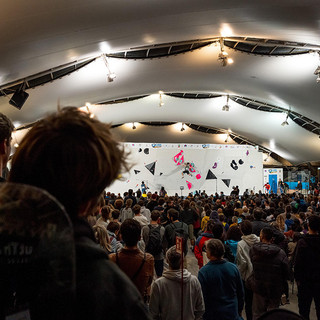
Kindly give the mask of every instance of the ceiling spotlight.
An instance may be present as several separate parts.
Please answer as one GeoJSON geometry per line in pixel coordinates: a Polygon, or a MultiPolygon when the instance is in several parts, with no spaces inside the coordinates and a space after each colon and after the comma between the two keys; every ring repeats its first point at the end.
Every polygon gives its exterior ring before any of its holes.
{"type": "Polygon", "coordinates": [[[162,101],[162,96],[164,93],[164,92],[160,90],[159,93],[159,105],[161,108],[164,104],[163,99],[162,101]]]}
{"type": "Polygon", "coordinates": [[[108,74],[108,82],[113,82],[116,77],[116,74],[113,72],[112,72],[108,74]]]}
{"type": "Polygon", "coordinates": [[[266,163],[268,161],[271,153],[268,153],[266,158],[264,160],[266,163]]]}
{"type": "Polygon", "coordinates": [[[182,126],[180,130],[182,132],[185,130],[184,125],[184,123],[182,123],[182,126]]]}
{"type": "Polygon", "coordinates": [[[227,134],[227,136],[225,140],[225,143],[227,143],[229,138],[229,134],[227,134]]]}
{"type": "Polygon", "coordinates": [[[17,89],[11,98],[9,102],[9,104],[10,104],[20,110],[29,96],[29,94],[23,90],[25,90],[25,83],[23,83],[20,88],[17,89]]]}
{"type": "Polygon", "coordinates": [[[232,64],[234,62],[232,58],[228,58],[228,54],[225,50],[224,52],[224,39],[222,38],[220,38],[220,49],[221,51],[218,56],[218,61],[220,61],[223,67],[227,66],[228,64],[232,64]]]}
{"type": "Polygon", "coordinates": [[[136,128],[135,124],[134,123],[133,121],[132,125],[132,129],[135,130],[136,128]]]}
{"type": "Polygon", "coordinates": [[[222,111],[229,111],[229,107],[230,109],[228,102],[229,104],[229,95],[227,95],[227,100],[226,105],[225,105],[222,107],[222,111]]]}
{"type": "Polygon", "coordinates": [[[288,111],[286,118],[284,122],[283,121],[281,125],[284,126],[289,125],[288,121],[287,121],[289,116],[289,112],[288,111]]]}
{"type": "Polygon", "coordinates": [[[103,54],[101,55],[104,62],[107,68],[108,72],[107,78],[108,82],[113,82],[116,77],[116,74],[112,71],[111,70],[107,57],[105,54],[103,54]]]}

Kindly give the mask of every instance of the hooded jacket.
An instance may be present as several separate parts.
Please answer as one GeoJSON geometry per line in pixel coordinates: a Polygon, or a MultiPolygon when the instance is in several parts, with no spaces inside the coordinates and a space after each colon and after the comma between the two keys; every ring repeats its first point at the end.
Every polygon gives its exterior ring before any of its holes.
{"type": "Polygon", "coordinates": [[[284,251],[276,245],[259,242],[254,244],[250,250],[250,256],[253,268],[253,291],[265,297],[274,298],[279,297],[279,300],[284,290],[284,285],[288,278],[289,269],[288,266],[288,260],[284,251]]]}
{"type": "Polygon", "coordinates": [[[251,274],[253,270],[252,264],[250,259],[249,252],[252,246],[260,241],[259,237],[258,237],[254,234],[249,234],[251,235],[246,235],[242,236],[242,240],[238,242],[237,248],[236,263],[239,269],[241,276],[241,277],[245,282],[251,274]]]}
{"type": "MultiPolygon", "coordinates": [[[[181,270],[169,270],[164,271],[163,276],[155,281],[152,287],[149,309],[152,319],[171,320],[180,319],[181,311],[180,307],[181,303],[181,270]]],[[[183,278],[183,319],[186,320],[202,319],[202,316],[205,310],[203,297],[200,284],[197,278],[191,274],[188,270],[184,269],[182,274],[183,278]]]]}
{"type": "Polygon", "coordinates": [[[294,275],[297,282],[310,283],[315,283],[320,284],[320,276],[319,272],[320,268],[320,236],[307,234],[302,238],[298,242],[296,248],[294,260],[294,275]]]}
{"type": "Polygon", "coordinates": [[[138,291],[132,283],[127,277],[113,262],[108,259],[108,254],[96,244],[93,232],[89,225],[85,220],[77,219],[73,222],[74,226],[74,234],[76,254],[76,296],[75,319],[83,320],[94,319],[98,320],[107,319],[117,319],[121,320],[128,319],[149,319],[148,314],[144,307],[142,299],[138,291]]]}

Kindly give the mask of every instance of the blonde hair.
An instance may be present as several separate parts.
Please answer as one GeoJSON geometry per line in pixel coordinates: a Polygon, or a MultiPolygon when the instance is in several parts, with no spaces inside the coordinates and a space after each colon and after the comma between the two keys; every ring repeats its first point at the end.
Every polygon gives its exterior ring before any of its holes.
{"type": "Polygon", "coordinates": [[[276,219],[276,222],[280,229],[280,230],[284,231],[285,229],[285,221],[283,216],[282,215],[278,215],[276,219]]]}
{"type": "Polygon", "coordinates": [[[107,230],[104,226],[100,225],[94,225],[93,228],[94,234],[97,242],[101,247],[101,248],[105,249],[108,253],[112,252],[109,235],[108,234],[107,230]]]}

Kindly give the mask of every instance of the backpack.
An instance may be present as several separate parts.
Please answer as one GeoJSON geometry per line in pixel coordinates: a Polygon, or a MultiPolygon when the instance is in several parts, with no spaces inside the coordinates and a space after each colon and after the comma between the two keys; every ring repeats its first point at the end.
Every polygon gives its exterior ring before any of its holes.
{"type": "Polygon", "coordinates": [[[162,242],[160,231],[161,226],[153,227],[150,225],[148,225],[149,229],[149,239],[146,247],[146,251],[154,256],[159,254],[163,251],[162,242]]]}
{"type": "Polygon", "coordinates": [[[189,237],[189,236],[188,232],[183,229],[183,222],[181,222],[181,225],[182,226],[178,227],[173,223],[170,225],[173,230],[173,232],[171,238],[171,246],[174,246],[176,243],[176,237],[182,237],[183,239],[184,250],[184,254],[186,255],[188,250],[187,241],[189,237]]]}

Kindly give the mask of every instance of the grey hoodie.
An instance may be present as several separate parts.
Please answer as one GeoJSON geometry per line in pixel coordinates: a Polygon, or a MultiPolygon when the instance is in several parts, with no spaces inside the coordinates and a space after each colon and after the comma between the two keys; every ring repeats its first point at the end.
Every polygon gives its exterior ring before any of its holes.
{"type": "MultiPolygon", "coordinates": [[[[180,319],[181,311],[180,307],[181,305],[181,270],[165,270],[163,276],[155,281],[152,287],[149,309],[150,308],[151,319],[174,320],[180,319]]],[[[186,320],[202,319],[205,309],[201,286],[197,278],[191,274],[188,270],[184,269],[182,274],[183,282],[183,319],[186,320]]]]}
{"type": "Polygon", "coordinates": [[[237,248],[236,263],[240,272],[241,276],[241,278],[245,281],[246,281],[252,272],[253,268],[249,254],[250,249],[254,244],[259,242],[260,238],[254,234],[249,234],[251,235],[246,235],[242,236],[242,240],[238,242],[237,248]]]}

